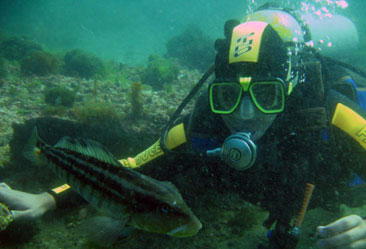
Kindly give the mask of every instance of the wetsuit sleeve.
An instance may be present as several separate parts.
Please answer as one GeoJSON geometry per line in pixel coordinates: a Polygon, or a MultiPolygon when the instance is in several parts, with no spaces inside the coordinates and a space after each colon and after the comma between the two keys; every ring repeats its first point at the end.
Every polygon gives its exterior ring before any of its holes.
{"type": "Polygon", "coordinates": [[[331,91],[329,95],[332,100],[330,111],[331,116],[330,125],[330,133],[334,139],[338,153],[342,157],[337,161],[344,162],[345,166],[343,166],[350,169],[355,173],[359,174],[362,178],[366,178],[366,167],[364,166],[366,162],[366,114],[359,105],[350,99],[341,95],[331,91]]]}
{"type": "Polygon", "coordinates": [[[355,141],[364,149],[366,149],[366,133],[365,128],[366,122],[365,118],[366,116],[364,111],[353,101],[347,97],[340,94],[335,91],[330,91],[329,96],[330,109],[331,117],[331,125],[338,128],[342,131],[350,136],[355,141]]]}
{"type": "Polygon", "coordinates": [[[46,192],[50,194],[50,195],[54,197],[56,203],[56,207],[59,208],[65,208],[73,206],[80,204],[85,203],[85,201],[76,192],[72,191],[70,186],[68,184],[64,184],[62,185],[57,187],[49,190],[46,192]]]}
{"type": "MultiPolygon", "coordinates": [[[[144,151],[140,153],[133,158],[129,156],[127,159],[123,159],[119,160],[125,167],[133,168],[137,168],[147,163],[160,156],[164,155],[164,152],[161,147],[160,139],[144,151]]],[[[166,141],[166,145],[168,149],[173,149],[187,142],[187,139],[185,133],[184,123],[180,123],[175,126],[169,130],[166,141]]]]}

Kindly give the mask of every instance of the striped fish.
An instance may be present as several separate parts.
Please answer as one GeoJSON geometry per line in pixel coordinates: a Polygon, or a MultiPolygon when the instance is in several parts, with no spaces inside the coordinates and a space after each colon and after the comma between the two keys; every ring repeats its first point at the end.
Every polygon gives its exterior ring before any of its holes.
{"type": "Polygon", "coordinates": [[[114,220],[121,221],[117,227],[131,227],[146,231],[178,237],[185,237],[195,235],[202,226],[200,222],[185,203],[180,194],[173,184],[159,181],[125,167],[102,145],[92,140],[73,139],[69,137],[64,137],[54,146],[49,145],[40,139],[36,127],[26,147],[25,157],[38,164],[47,164],[54,172],[58,176],[65,181],[79,194],[100,212],[114,220]]]}

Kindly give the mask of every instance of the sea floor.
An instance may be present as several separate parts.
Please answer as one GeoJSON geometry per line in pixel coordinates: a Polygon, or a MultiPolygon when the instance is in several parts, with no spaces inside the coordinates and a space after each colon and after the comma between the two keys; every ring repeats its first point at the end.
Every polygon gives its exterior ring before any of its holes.
{"type": "MultiPolygon", "coordinates": [[[[87,241],[85,234],[81,228],[84,221],[95,214],[94,210],[87,205],[66,210],[59,210],[50,212],[39,220],[31,223],[12,224],[7,231],[0,234],[0,247],[6,249],[64,249],[68,248],[83,249],[89,248],[94,249],[106,248],[117,249],[123,248],[136,249],[141,249],[145,248],[154,249],[228,249],[257,248],[258,243],[266,243],[267,230],[261,224],[267,216],[267,213],[254,206],[243,201],[239,196],[232,193],[226,194],[208,193],[205,198],[198,206],[193,208],[193,212],[199,217],[203,225],[202,230],[195,236],[187,238],[177,238],[138,231],[132,236],[108,247],[94,245],[87,241]],[[250,224],[246,224],[242,216],[248,217],[248,213],[255,218],[247,219],[250,224]]],[[[326,224],[340,217],[353,213],[366,215],[366,205],[358,208],[352,208],[342,205],[339,212],[330,212],[319,208],[308,211],[301,229],[301,237],[297,249],[309,249],[316,248],[315,230],[316,226],[326,224]]]]}

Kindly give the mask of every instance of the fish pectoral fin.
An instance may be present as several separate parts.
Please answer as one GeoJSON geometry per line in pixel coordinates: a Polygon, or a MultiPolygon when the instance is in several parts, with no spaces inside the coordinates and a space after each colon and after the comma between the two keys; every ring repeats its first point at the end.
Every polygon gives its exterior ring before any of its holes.
{"type": "Polygon", "coordinates": [[[131,227],[127,227],[126,225],[128,218],[124,220],[117,220],[109,217],[103,216],[99,216],[88,219],[82,223],[82,230],[86,232],[88,240],[93,243],[104,246],[110,246],[119,240],[124,239],[132,235],[135,229],[131,227]]]}
{"type": "Polygon", "coordinates": [[[122,164],[118,162],[118,161],[108,149],[100,143],[96,141],[92,140],[82,139],[76,139],[68,137],[64,137],[53,147],[61,148],[77,152],[87,156],[93,157],[99,159],[99,160],[118,167],[122,167],[122,164]]]}
{"type": "Polygon", "coordinates": [[[37,149],[37,145],[38,141],[45,143],[41,139],[38,134],[37,127],[35,126],[30,136],[30,137],[24,147],[23,152],[23,156],[28,160],[32,162],[33,164],[38,165],[38,166],[43,164],[43,163],[40,157],[40,151],[38,147],[37,149]]]}

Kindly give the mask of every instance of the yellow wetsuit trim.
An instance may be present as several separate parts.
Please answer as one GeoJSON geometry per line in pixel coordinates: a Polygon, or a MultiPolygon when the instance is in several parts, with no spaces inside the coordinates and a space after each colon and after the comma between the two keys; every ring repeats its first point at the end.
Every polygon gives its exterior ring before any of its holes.
{"type": "Polygon", "coordinates": [[[13,214],[9,209],[4,203],[0,203],[0,231],[1,231],[5,230],[10,223],[14,220],[14,218],[13,214]]]}
{"type": "Polygon", "coordinates": [[[64,184],[60,186],[52,189],[52,190],[55,194],[59,194],[64,191],[69,190],[67,189],[71,188],[71,186],[67,184],[64,184]]]}
{"type": "Polygon", "coordinates": [[[259,54],[261,45],[262,37],[264,33],[265,29],[268,25],[268,23],[260,21],[249,21],[251,22],[246,22],[236,26],[233,30],[230,47],[229,56],[229,63],[244,62],[258,62],[259,54]]]}
{"type": "Polygon", "coordinates": [[[332,118],[331,124],[332,124],[339,128],[351,136],[365,149],[366,149],[366,120],[361,116],[357,113],[348,107],[340,103],[338,103],[336,107],[335,112],[332,118]]]}
{"type": "MultiPolygon", "coordinates": [[[[119,160],[125,167],[133,168],[137,168],[158,157],[164,154],[161,148],[160,143],[160,139],[143,152],[139,153],[136,157],[132,158],[123,159],[119,160]]],[[[166,140],[166,145],[168,149],[173,149],[186,142],[187,140],[185,134],[183,122],[173,127],[168,133],[166,140]]]]}
{"type": "Polygon", "coordinates": [[[186,142],[187,140],[185,134],[183,122],[173,127],[168,133],[166,141],[166,145],[168,149],[173,149],[186,142]]]}

